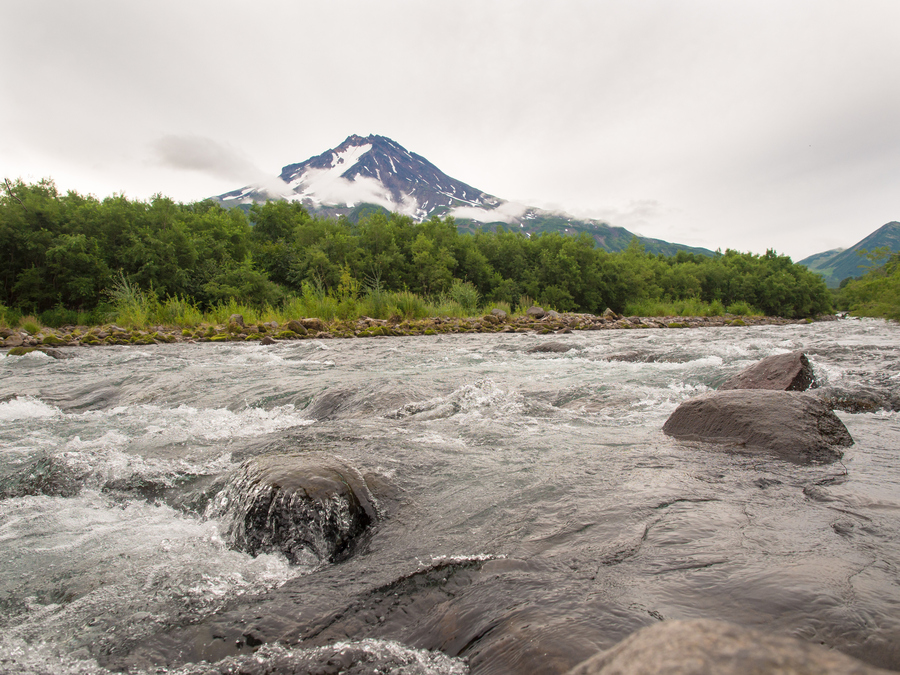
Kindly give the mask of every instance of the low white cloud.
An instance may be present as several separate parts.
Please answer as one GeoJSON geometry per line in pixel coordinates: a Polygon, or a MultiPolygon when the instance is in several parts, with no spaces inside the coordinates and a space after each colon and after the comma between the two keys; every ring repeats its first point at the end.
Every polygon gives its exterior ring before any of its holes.
{"type": "Polygon", "coordinates": [[[300,184],[301,189],[301,195],[315,196],[316,200],[324,204],[335,204],[353,206],[360,203],[368,203],[380,205],[390,210],[395,210],[399,207],[394,201],[390,194],[377,179],[359,175],[352,179],[344,178],[331,169],[310,169],[304,174],[300,184]]]}
{"type": "Polygon", "coordinates": [[[487,209],[479,207],[467,206],[456,207],[450,211],[449,215],[455,218],[475,220],[482,223],[493,222],[498,222],[511,223],[516,222],[525,214],[529,207],[515,202],[504,202],[494,209],[487,209]]]}
{"type": "Polygon", "coordinates": [[[286,196],[292,194],[290,189],[279,177],[268,175],[238,150],[209,138],[195,135],[167,135],[156,141],[153,145],[159,163],[167,167],[201,173],[217,178],[235,181],[237,187],[244,185],[251,185],[266,190],[271,196],[286,196]]]}
{"type": "Polygon", "coordinates": [[[653,199],[631,200],[622,206],[594,209],[590,217],[601,220],[611,225],[623,227],[637,234],[642,234],[638,231],[644,228],[652,228],[657,226],[670,214],[671,210],[658,201],[653,199]]]}

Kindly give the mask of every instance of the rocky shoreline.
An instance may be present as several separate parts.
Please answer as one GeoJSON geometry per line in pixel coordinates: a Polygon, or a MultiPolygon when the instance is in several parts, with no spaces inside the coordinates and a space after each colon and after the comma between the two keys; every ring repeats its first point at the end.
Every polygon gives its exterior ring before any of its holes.
{"type": "MultiPolygon", "coordinates": [[[[443,317],[409,320],[396,316],[386,320],[363,317],[358,319],[325,321],[317,318],[301,318],[283,322],[247,323],[241,315],[232,315],[225,324],[206,324],[193,328],[158,326],[143,330],[122,328],[113,324],[92,327],[82,326],[66,326],[56,329],[43,327],[34,335],[22,329],[0,328],[1,345],[13,355],[33,349],[47,351],[57,347],[120,345],[144,345],[170,343],[259,341],[264,344],[273,344],[284,340],[412,336],[469,333],[517,333],[562,334],[585,330],[668,329],[778,325],[810,323],[812,319],[794,320],[777,317],[754,317],[730,315],[711,317],[624,317],[608,310],[601,316],[587,314],[559,313],[532,306],[523,316],[511,317],[499,308],[481,317],[457,318],[443,317]]],[[[833,315],[824,315],[816,320],[836,320],[833,315]]]]}

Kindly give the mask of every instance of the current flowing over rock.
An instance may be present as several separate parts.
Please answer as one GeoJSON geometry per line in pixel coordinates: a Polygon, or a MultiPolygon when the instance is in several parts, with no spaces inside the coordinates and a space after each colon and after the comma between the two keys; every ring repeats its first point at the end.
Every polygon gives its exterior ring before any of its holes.
{"type": "MultiPolygon", "coordinates": [[[[462,319],[429,324],[448,333],[377,339],[402,323],[369,325],[374,340],[328,340],[303,322],[308,336],[277,340],[269,348],[251,340],[66,349],[74,358],[58,361],[38,351],[0,361],[0,653],[0,674],[108,675],[112,672],[175,674],[325,672],[517,675],[564,673],[649,626],[702,617],[826,647],[878,668],[900,670],[900,585],[900,424],[892,408],[900,395],[898,326],[874,320],[690,330],[626,330],[633,321],[611,316],[600,329],[549,333],[582,316],[481,324],[510,332],[465,334],[462,319]],[[759,390],[710,391],[759,357],[784,353],[786,345],[809,356],[822,385],[809,393],[759,390]],[[705,441],[683,441],[660,432],[671,414],[700,395],[712,398],[714,407],[733,399],[764,402],[743,412],[745,438],[702,431],[705,441]],[[844,404],[837,413],[855,445],[826,411],[803,415],[808,398],[844,404]],[[795,454],[810,438],[822,440],[824,454],[795,454]],[[790,447],[765,448],[767,438],[790,447]],[[841,463],[821,462],[844,451],[841,463]]],[[[720,659],[712,636],[703,651],[720,659]]],[[[674,663],[678,644],[661,652],[674,663]]]]}
{"type": "Polygon", "coordinates": [[[351,555],[357,539],[378,517],[375,500],[358,471],[327,456],[295,454],[274,454],[251,458],[244,462],[213,502],[212,509],[222,520],[226,539],[236,548],[254,554],[281,551],[291,563],[315,566],[322,562],[333,562],[351,555]]]}

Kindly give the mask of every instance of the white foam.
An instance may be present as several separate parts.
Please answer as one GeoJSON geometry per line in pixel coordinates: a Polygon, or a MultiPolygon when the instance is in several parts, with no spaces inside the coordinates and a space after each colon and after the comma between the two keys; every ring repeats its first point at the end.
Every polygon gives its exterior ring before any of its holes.
{"type": "Polygon", "coordinates": [[[86,633],[95,632],[94,639],[103,639],[124,625],[134,637],[153,632],[185,615],[199,617],[219,611],[230,598],[274,588],[305,570],[293,569],[281,555],[250,556],[227,548],[219,534],[217,522],[186,517],[170,508],[137,501],[113,502],[97,491],[85,490],[77,497],[65,499],[65,509],[60,508],[59,498],[40,496],[0,502],[0,521],[4,522],[0,549],[7,571],[0,571],[0,585],[21,597],[45,596],[51,588],[71,597],[65,604],[39,604],[22,615],[7,635],[28,640],[47,639],[57,643],[87,641],[86,633]],[[15,545],[27,538],[28,546],[15,545]]]}
{"type": "Polygon", "coordinates": [[[183,404],[173,409],[150,404],[140,405],[118,406],[106,412],[87,412],[85,416],[105,416],[118,418],[117,426],[130,436],[138,437],[142,436],[159,437],[169,442],[186,442],[192,440],[216,441],[236,437],[250,437],[279,431],[296,426],[308,425],[314,422],[301,416],[292,404],[267,409],[252,407],[235,412],[225,409],[197,408],[183,404]]]}
{"type": "Polygon", "coordinates": [[[43,402],[36,398],[29,396],[18,396],[11,400],[0,403],[0,422],[2,422],[25,419],[34,419],[58,417],[61,413],[59,409],[43,402]]]}

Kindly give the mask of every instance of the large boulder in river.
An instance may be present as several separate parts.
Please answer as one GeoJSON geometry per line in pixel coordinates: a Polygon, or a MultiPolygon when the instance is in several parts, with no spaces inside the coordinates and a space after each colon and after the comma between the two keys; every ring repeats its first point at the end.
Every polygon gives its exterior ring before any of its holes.
{"type": "Polygon", "coordinates": [[[706,675],[713,673],[721,675],[887,675],[888,671],[867,665],[855,659],[817,644],[712,620],[701,619],[682,621],[666,621],[638,631],[611,648],[596,655],[569,671],[568,675],[706,675]]]}
{"type": "Polygon", "coordinates": [[[352,553],[358,539],[378,518],[377,504],[364,479],[357,470],[331,457],[315,454],[280,453],[254,457],[245,461],[229,479],[225,487],[214,500],[213,512],[222,518],[225,537],[233,547],[253,555],[281,551],[291,563],[313,565],[345,559],[352,553]]]}
{"type": "Polygon", "coordinates": [[[765,358],[735,375],[720,385],[719,390],[748,389],[760,389],[790,391],[804,391],[815,385],[815,376],[806,356],[801,350],[788,353],[775,355],[765,358]]]}
{"type": "Polygon", "coordinates": [[[824,401],[810,394],[798,392],[759,390],[732,390],[713,392],[682,402],[663,425],[663,432],[677,439],[719,443],[724,447],[737,445],[751,449],[771,451],[786,459],[798,462],[834,462],[844,455],[839,448],[852,445],[853,441],[847,429],[824,401]]]}

